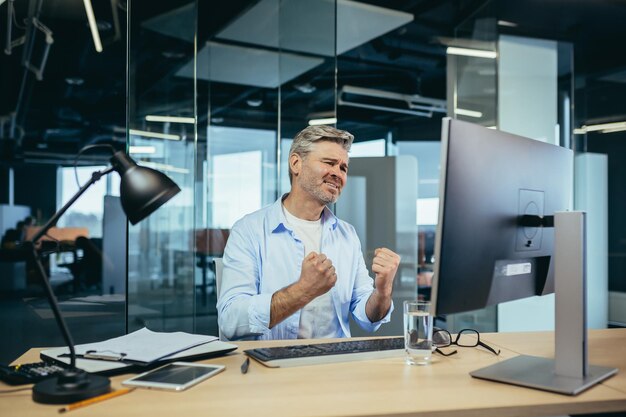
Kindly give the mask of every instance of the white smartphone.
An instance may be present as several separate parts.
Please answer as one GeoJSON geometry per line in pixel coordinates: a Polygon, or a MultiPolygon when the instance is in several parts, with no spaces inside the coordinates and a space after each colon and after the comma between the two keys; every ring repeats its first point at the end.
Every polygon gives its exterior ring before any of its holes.
{"type": "Polygon", "coordinates": [[[178,391],[182,391],[224,370],[226,366],[220,365],[213,365],[183,362],[173,362],[138,375],[122,382],[123,385],[127,386],[167,390],[178,391]]]}

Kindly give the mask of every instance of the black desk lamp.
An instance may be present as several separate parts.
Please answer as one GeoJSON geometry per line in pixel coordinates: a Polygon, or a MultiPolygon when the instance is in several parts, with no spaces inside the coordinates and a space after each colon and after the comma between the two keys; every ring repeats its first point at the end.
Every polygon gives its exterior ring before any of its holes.
{"type": "Polygon", "coordinates": [[[117,170],[121,177],[120,193],[121,203],[124,211],[133,225],[144,219],[179,192],[180,188],[169,178],[162,173],[152,169],[139,166],[128,156],[122,150],[114,153],[111,159],[112,166],[92,174],[91,178],[33,237],[31,241],[24,243],[31,255],[38,270],[42,283],[60,330],[70,350],[71,367],[58,376],[49,378],[38,383],[33,388],[33,400],[40,403],[60,404],[71,403],[106,393],[110,390],[110,380],[105,377],[91,374],[76,368],[76,355],[73,341],[67,326],[60,312],[58,303],[51,287],[46,273],[35,249],[35,244],[58,220],[67,210],[86,190],[103,176],[117,170]]]}

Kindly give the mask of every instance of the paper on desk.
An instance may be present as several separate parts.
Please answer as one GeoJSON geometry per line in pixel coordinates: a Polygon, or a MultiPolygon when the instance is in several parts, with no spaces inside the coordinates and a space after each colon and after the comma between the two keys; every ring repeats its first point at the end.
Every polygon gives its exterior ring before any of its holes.
{"type": "Polygon", "coordinates": [[[75,347],[77,355],[83,355],[89,351],[95,351],[95,353],[105,356],[109,355],[113,357],[123,354],[123,361],[134,361],[148,363],[161,359],[196,346],[219,339],[213,336],[191,334],[183,332],[154,332],[144,327],[141,329],[126,335],[101,342],[77,345],[75,347]]]}

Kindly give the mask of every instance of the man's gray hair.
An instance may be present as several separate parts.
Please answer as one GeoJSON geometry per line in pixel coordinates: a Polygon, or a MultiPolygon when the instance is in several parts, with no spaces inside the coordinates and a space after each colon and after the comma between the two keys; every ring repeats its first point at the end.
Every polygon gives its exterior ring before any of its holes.
{"type": "MultiPolygon", "coordinates": [[[[346,131],[337,129],[331,126],[325,125],[318,125],[316,126],[308,126],[297,134],[294,138],[289,153],[289,157],[293,154],[297,154],[303,158],[311,152],[314,142],[322,140],[334,142],[340,144],[349,153],[354,137],[352,134],[346,131]]],[[[292,176],[291,167],[289,167],[289,177],[291,182],[292,176]]]]}

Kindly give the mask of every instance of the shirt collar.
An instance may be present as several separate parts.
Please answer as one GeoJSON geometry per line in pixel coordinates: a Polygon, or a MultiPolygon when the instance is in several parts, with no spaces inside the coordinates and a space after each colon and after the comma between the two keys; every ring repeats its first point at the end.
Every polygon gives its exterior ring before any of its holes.
{"type": "MultiPolygon", "coordinates": [[[[268,215],[270,230],[275,233],[286,231],[291,231],[291,229],[287,227],[287,221],[282,209],[282,201],[289,195],[286,193],[277,200],[270,208],[268,215]]],[[[334,230],[338,224],[338,219],[330,209],[326,206],[323,210],[321,218],[322,218],[322,224],[325,229],[334,230]]]]}

